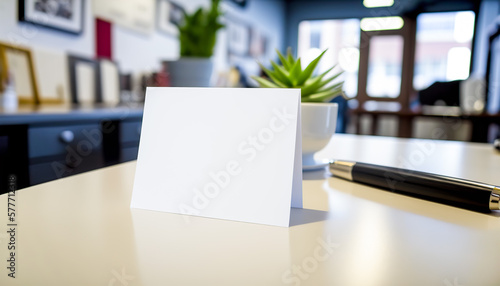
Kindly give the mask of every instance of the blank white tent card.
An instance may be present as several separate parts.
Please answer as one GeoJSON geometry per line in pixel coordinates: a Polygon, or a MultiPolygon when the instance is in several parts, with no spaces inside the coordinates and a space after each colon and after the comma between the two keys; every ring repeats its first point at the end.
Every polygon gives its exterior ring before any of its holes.
{"type": "Polygon", "coordinates": [[[285,227],[289,226],[291,207],[302,208],[302,173],[300,109],[300,89],[191,88],[147,88],[138,159],[132,198],[131,207],[135,208],[183,214],[188,218],[192,215],[285,227]]]}

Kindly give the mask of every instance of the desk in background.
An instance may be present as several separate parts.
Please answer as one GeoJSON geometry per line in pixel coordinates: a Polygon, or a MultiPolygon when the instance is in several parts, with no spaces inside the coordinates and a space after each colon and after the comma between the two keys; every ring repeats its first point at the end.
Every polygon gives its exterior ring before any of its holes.
{"type": "MultiPolygon", "coordinates": [[[[500,255],[500,215],[478,213],[404,196],[331,177],[324,171],[304,172],[303,191],[304,210],[292,209],[292,227],[286,228],[198,217],[185,217],[181,215],[129,208],[136,162],[129,162],[23,189],[17,192],[18,248],[18,271],[16,279],[7,278],[7,267],[0,267],[0,285],[212,285],[364,285],[442,286],[447,285],[499,285],[498,259],[500,255]]],[[[392,166],[402,166],[500,185],[500,154],[487,144],[337,134],[327,148],[320,153],[320,157],[355,160],[392,166]]],[[[7,260],[6,235],[7,216],[3,210],[0,219],[0,264],[7,260]]],[[[0,209],[6,210],[7,195],[0,195],[0,209]]]]}
{"type": "Polygon", "coordinates": [[[491,114],[486,114],[468,115],[456,113],[430,113],[407,111],[385,111],[379,110],[369,111],[361,109],[355,109],[350,112],[357,117],[356,133],[361,133],[361,123],[360,116],[367,115],[371,116],[371,130],[370,134],[376,135],[378,127],[378,119],[382,116],[396,116],[398,123],[397,136],[403,138],[410,138],[413,134],[413,125],[416,118],[431,118],[444,120],[444,122],[453,122],[459,120],[469,121],[472,127],[470,139],[471,142],[488,142],[488,135],[490,124],[495,124],[500,127],[500,114],[493,115],[491,114]]]}
{"type": "MultiPolygon", "coordinates": [[[[107,107],[103,106],[82,107],[64,106],[23,107],[14,113],[0,112],[0,177],[4,182],[8,175],[15,175],[18,180],[18,186],[21,188],[76,174],[106,166],[136,159],[137,155],[142,117],[142,105],[134,106],[107,107]]],[[[7,191],[4,183],[0,188],[0,193],[7,191]]]]}

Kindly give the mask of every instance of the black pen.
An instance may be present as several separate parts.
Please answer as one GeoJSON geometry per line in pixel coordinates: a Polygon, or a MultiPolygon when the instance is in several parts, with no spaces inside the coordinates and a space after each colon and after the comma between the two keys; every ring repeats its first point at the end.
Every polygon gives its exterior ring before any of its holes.
{"type": "Polygon", "coordinates": [[[472,210],[484,212],[488,212],[492,210],[500,210],[500,188],[496,186],[468,180],[440,175],[416,171],[356,162],[335,160],[329,163],[329,171],[335,176],[343,178],[351,181],[378,187],[394,192],[436,202],[472,210]]]}

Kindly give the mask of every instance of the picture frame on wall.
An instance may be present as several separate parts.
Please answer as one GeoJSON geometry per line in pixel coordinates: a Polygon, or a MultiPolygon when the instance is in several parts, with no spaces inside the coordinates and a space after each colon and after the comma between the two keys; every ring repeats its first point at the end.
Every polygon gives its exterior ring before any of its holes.
{"type": "Polygon", "coordinates": [[[25,48],[2,43],[0,43],[0,79],[2,83],[8,82],[9,80],[14,82],[17,96],[20,104],[35,104],[39,103],[39,94],[36,76],[34,70],[33,59],[31,51],[25,48]]]}
{"type": "Polygon", "coordinates": [[[155,20],[156,0],[92,0],[92,11],[93,17],[104,20],[131,31],[145,35],[151,35],[155,28],[155,20]]]}
{"type": "Polygon", "coordinates": [[[228,49],[229,54],[232,55],[242,56],[244,57],[249,56],[250,48],[250,30],[251,32],[250,26],[244,23],[237,20],[231,19],[233,18],[228,18],[226,22],[228,49]]]}
{"type": "Polygon", "coordinates": [[[65,102],[69,102],[69,86],[67,78],[68,73],[67,68],[67,56],[63,51],[53,50],[49,50],[42,48],[33,48],[32,50],[35,73],[38,84],[39,103],[57,104],[65,102]]]}
{"type": "Polygon", "coordinates": [[[163,32],[172,36],[178,36],[178,29],[176,25],[180,24],[183,20],[184,16],[184,8],[176,2],[168,0],[158,0],[157,27],[159,31],[163,32]]]}
{"type": "Polygon", "coordinates": [[[99,68],[99,62],[93,59],[72,55],[68,55],[68,59],[70,80],[70,84],[72,103],[79,104],[94,104],[101,101],[101,80],[99,68]]]}
{"type": "Polygon", "coordinates": [[[266,36],[258,29],[257,28],[253,28],[251,29],[250,40],[250,48],[249,52],[250,56],[259,59],[266,56],[267,52],[268,40],[266,36]]]}
{"type": "Polygon", "coordinates": [[[18,0],[18,17],[19,21],[28,23],[76,35],[83,33],[84,19],[84,0],[18,0]]]}
{"type": "Polygon", "coordinates": [[[119,68],[117,63],[107,59],[99,59],[99,68],[98,70],[100,79],[101,87],[101,98],[100,102],[105,104],[114,106],[120,104],[120,75],[119,68]]]}

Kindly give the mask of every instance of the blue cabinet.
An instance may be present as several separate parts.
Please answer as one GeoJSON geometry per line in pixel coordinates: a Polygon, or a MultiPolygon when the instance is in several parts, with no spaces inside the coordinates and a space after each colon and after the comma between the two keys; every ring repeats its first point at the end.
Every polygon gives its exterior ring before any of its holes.
{"type": "Polygon", "coordinates": [[[0,193],[7,192],[7,177],[14,175],[17,179],[17,188],[22,188],[119,163],[136,159],[138,150],[142,117],[142,107],[117,109],[96,108],[89,110],[71,109],[56,113],[33,112],[4,115],[0,113],[0,193]]]}

